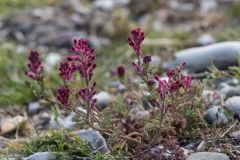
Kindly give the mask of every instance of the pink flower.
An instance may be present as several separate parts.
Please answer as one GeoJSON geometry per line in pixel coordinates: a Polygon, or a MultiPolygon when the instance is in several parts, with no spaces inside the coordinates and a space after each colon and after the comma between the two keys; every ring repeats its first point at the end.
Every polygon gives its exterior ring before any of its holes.
{"type": "Polygon", "coordinates": [[[29,59],[30,63],[28,65],[29,68],[32,72],[25,71],[25,74],[29,76],[31,78],[35,80],[37,80],[40,76],[42,69],[43,71],[43,65],[42,67],[41,62],[39,57],[39,53],[36,51],[31,51],[30,54],[29,59]]]}
{"type": "Polygon", "coordinates": [[[91,93],[95,88],[95,86],[98,84],[95,82],[91,85],[90,90],[91,93]]]}
{"type": "Polygon", "coordinates": [[[184,80],[185,84],[184,82],[183,87],[186,91],[187,89],[187,88],[191,86],[192,81],[194,78],[194,76],[189,76],[189,75],[185,77],[184,80]]]}
{"type": "Polygon", "coordinates": [[[129,105],[131,104],[132,100],[130,98],[126,98],[126,104],[129,105]]]}
{"type": "Polygon", "coordinates": [[[143,62],[146,63],[150,63],[151,61],[151,56],[148,54],[146,54],[143,59],[143,62]]]}
{"type": "Polygon", "coordinates": [[[138,73],[139,71],[139,73],[143,71],[143,68],[134,62],[132,62],[132,63],[134,67],[137,71],[138,73]]]}
{"type": "Polygon", "coordinates": [[[155,75],[155,79],[159,82],[158,85],[158,89],[157,90],[160,96],[160,99],[163,100],[166,98],[166,94],[168,94],[170,86],[170,84],[165,80],[161,80],[158,75],[155,75]]]}
{"type": "Polygon", "coordinates": [[[120,78],[123,78],[125,74],[125,67],[122,65],[121,65],[117,67],[117,73],[120,78]]]}
{"type": "Polygon", "coordinates": [[[66,58],[70,61],[77,61],[82,62],[83,61],[81,57],[82,56],[77,55],[75,56],[70,56],[66,58]]]}
{"type": "Polygon", "coordinates": [[[167,72],[168,80],[169,83],[174,75],[174,71],[175,70],[171,69],[167,72]]]}
{"type": "Polygon", "coordinates": [[[155,104],[156,105],[159,107],[161,107],[161,105],[156,99],[152,99],[152,100],[155,104]]]}
{"type": "Polygon", "coordinates": [[[186,62],[184,62],[179,66],[180,68],[181,70],[186,64],[186,62]]]}
{"type": "Polygon", "coordinates": [[[142,54],[141,47],[142,46],[140,46],[143,40],[145,39],[144,32],[141,32],[141,29],[139,28],[136,29],[131,31],[132,37],[128,37],[128,44],[136,51],[138,56],[142,54]]]}
{"type": "Polygon", "coordinates": [[[60,69],[59,67],[60,73],[61,74],[59,74],[62,78],[64,81],[69,80],[71,80],[73,71],[71,67],[68,62],[64,62],[60,63],[60,69]]]}
{"type": "Polygon", "coordinates": [[[149,86],[153,86],[155,83],[156,82],[152,79],[151,79],[147,81],[147,83],[149,86]]]}
{"type": "Polygon", "coordinates": [[[96,99],[95,97],[91,103],[90,108],[94,108],[93,107],[97,101],[97,97],[96,99]]]}
{"type": "Polygon", "coordinates": [[[91,100],[92,98],[96,93],[96,91],[94,90],[97,83],[95,82],[90,86],[89,90],[86,86],[85,88],[81,88],[78,92],[80,96],[83,100],[91,100]]]}
{"type": "Polygon", "coordinates": [[[171,83],[168,90],[170,91],[168,92],[172,92],[180,88],[182,85],[179,81],[177,81],[172,83],[171,83]]]}
{"type": "Polygon", "coordinates": [[[75,52],[79,52],[80,55],[70,56],[67,59],[70,61],[76,61],[80,62],[80,64],[76,64],[74,63],[72,67],[72,72],[76,71],[77,69],[81,76],[82,77],[88,81],[89,81],[92,79],[93,75],[93,70],[96,68],[97,64],[92,62],[95,60],[96,56],[97,55],[92,54],[94,51],[94,49],[92,48],[89,49],[88,43],[88,39],[81,39],[77,40],[75,39],[73,40],[74,44],[71,50],[75,52]]]}
{"type": "Polygon", "coordinates": [[[58,94],[57,98],[64,106],[69,107],[70,106],[69,102],[70,92],[69,88],[65,87],[60,87],[62,88],[59,88],[57,92],[58,92],[58,94]]]}
{"type": "Polygon", "coordinates": [[[94,48],[90,48],[89,50],[88,43],[88,39],[78,39],[80,40],[75,39],[73,40],[74,44],[71,49],[72,51],[76,52],[80,52],[85,56],[87,56],[94,52],[94,48]]]}

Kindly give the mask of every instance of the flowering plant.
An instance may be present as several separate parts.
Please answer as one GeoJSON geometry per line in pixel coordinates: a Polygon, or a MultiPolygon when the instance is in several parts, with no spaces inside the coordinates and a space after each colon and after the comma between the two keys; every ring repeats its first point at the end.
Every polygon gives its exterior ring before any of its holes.
{"type": "Polygon", "coordinates": [[[93,129],[98,131],[105,135],[108,140],[108,147],[114,149],[125,146],[126,151],[133,153],[128,157],[146,159],[160,158],[161,159],[184,159],[183,151],[178,144],[177,139],[173,136],[177,133],[183,133],[182,128],[188,128],[187,122],[193,120],[196,109],[200,103],[199,94],[201,90],[197,83],[192,83],[194,76],[186,76],[181,73],[185,63],[172,69],[167,72],[168,80],[162,80],[156,73],[156,69],[151,64],[151,56],[148,54],[142,57],[141,45],[145,37],[144,33],[138,28],[131,31],[132,36],[128,37],[128,44],[136,51],[137,62],[131,63],[142,80],[142,83],[146,84],[149,95],[142,95],[141,92],[130,86],[129,79],[126,85],[125,74],[126,68],[122,65],[118,66],[117,71],[118,76],[121,82],[127,86],[128,92],[134,93],[132,97],[126,97],[126,103],[115,103],[101,111],[95,106],[97,99],[93,97],[97,94],[96,87],[97,82],[92,82],[94,71],[97,66],[95,62],[96,56],[93,48],[89,48],[87,39],[73,40],[74,44],[71,50],[79,54],[67,57],[67,60],[61,63],[59,70],[63,81],[63,85],[57,89],[57,101],[50,99],[45,92],[43,83],[44,81],[43,68],[37,51],[32,51],[29,58],[30,62],[28,66],[32,72],[25,71],[25,74],[34,80],[40,82],[42,90],[41,94],[37,94],[28,82],[27,84],[34,95],[47,101],[61,105],[77,113],[86,124],[93,129]],[[135,114],[145,114],[136,118],[131,107],[135,104],[134,98],[139,99],[143,98],[147,102],[152,104],[148,110],[145,110],[142,103],[138,103],[135,114]],[[80,75],[82,83],[82,88],[78,87],[74,76],[76,72],[80,75]],[[76,105],[81,105],[86,111],[79,110],[76,105]]]}

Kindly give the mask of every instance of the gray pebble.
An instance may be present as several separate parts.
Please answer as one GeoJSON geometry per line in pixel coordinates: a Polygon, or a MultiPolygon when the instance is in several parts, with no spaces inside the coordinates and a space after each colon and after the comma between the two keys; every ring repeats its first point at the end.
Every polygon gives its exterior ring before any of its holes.
{"type": "Polygon", "coordinates": [[[170,7],[174,10],[181,12],[186,12],[194,10],[194,5],[191,3],[180,3],[179,1],[175,0],[171,0],[169,4],[170,4],[170,7]]]}
{"type": "Polygon", "coordinates": [[[184,149],[193,150],[195,149],[198,144],[199,146],[199,142],[193,142],[195,143],[190,143],[183,147],[184,149]]]}
{"type": "Polygon", "coordinates": [[[94,47],[94,49],[98,50],[102,47],[105,46],[109,46],[111,43],[110,39],[106,38],[93,36],[89,36],[89,42],[90,46],[94,47]]]}
{"type": "Polygon", "coordinates": [[[40,108],[40,106],[39,102],[30,102],[28,105],[28,113],[33,114],[37,113],[40,108]]]}
{"type": "Polygon", "coordinates": [[[58,123],[56,121],[55,122],[54,117],[52,114],[50,121],[49,120],[49,125],[52,129],[57,130],[61,129],[60,128],[60,126],[58,125],[59,122],[60,125],[62,123],[63,119],[62,119],[59,117],[58,116],[58,123]]]}
{"type": "Polygon", "coordinates": [[[115,5],[115,1],[113,0],[95,0],[93,4],[94,7],[100,9],[107,11],[110,11],[114,9],[115,5]]]}
{"type": "Polygon", "coordinates": [[[73,154],[72,160],[94,160],[92,158],[88,157],[81,157],[74,155],[73,154]]]}
{"type": "Polygon", "coordinates": [[[77,114],[75,112],[71,112],[68,116],[63,119],[63,121],[61,121],[61,126],[63,126],[65,128],[70,129],[74,129],[74,128],[76,124],[77,123],[72,121],[72,120],[77,114]]]}
{"type": "Polygon", "coordinates": [[[122,84],[118,87],[118,89],[119,91],[124,92],[126,90],[126,86],[122,84]]]}
{"type": "Polygon", "coordinates": [[[101,110],[105,108],[106,106],[107,108],[107,106],[110,102],[110,97],[109,93],[105,91],[102,91],[100,92],[93,97],[93,98],[97,98],[97,102],[95,104],[98,108],[99,109],[101,110]]]}
{"type": "Polygon", "coordinates": [[[46,56],[45,61],[43,65],[44,65],[44,70],[49,73],[53,70],[56,65],[61,61],[62,57],[59,53],[52,52],[50,53],[46,56]]]}
{"type": "Polygon", "coordinates": [[[235,114],[240,115],[240,96],[236,96],[232,97],[227,100],[226,99],[225,106],[226,108],[234,112],[235,114]]]}
{"type": "Polygon", "coordinates": [[[220,106],[215,106],[209,109],[207,109],[207,113],[204,118],[205,118],[208,123],[211,123],[209,124],[225,121],[223,122],[228,122],[228,119],[224,113],[220,108],[220,106]]]}
{"type": "MultiPolygon", "coordinates": [[[[154,148],[152,148],[150,149],[150,153],[156,156],[158,156],[158,154],[159,154],[159,150],[163,150],[165,148],[162,146],[158,146],[154,148]]],[[[160,158],[160,156],[166,158],[167,160],[169,157],[171,152],[168,150],[167,149],[165,153],[165,150],[162,154],[161,152],[161,155],[159,155],[160,158]]]]}
{"type": "Polygon", "coordinates": [[[41,9],[39,8],[37,8],[31,11],[31,15],[34,17],[44,19],[49,19],[53,17],[55,13],[54,8],[52,7],[47,6],[49,7],[45,7],[41,9]]]}
{"type": "Polygon", "coordinates": [[[30,156],[23,159],[24,160],[54,160],[55,159],[54,155],[48,152],[39,152],[41,153],[36,153],[30,156]]]}
{"type": "Polygon", "coordinates": [[[240,130],[236,131],[235,131],[229,134],[229,137],[234,138],[235,138],[239,139],[240,137],[240,130]]]}
{"type": "Polygon", "coordinates": [[[108,151],[108,150],[105,139],[102,136],[99,132],[91,129],[86,130],[84,129],[82,130],[78,133],[75,133],[79,136],[84,140],[89,141],[91,144],[93,148],[93,150],[95,150],[99,151],[103,153],[108,151]]]}
{"type": "Polygon", "coordinates": [[[150,64],[156,66],[158,68],[159,68],[161,64],[161,60],[159,56],[155,55],[153,55],[152,57],[151,55],[151,60],[150,64]]]}
{"type": "Polygon", "coordinates": [[[236,87],[231,86],[228,84],[224,82],[223,82],[219,84],[218,88],[219,88],[221,93],[225,94],[227,98],[228,97],[239,96],[240,94],[240,86],[234,86],[236,87]]]}
{"type": "Polygon", "coordinates": [[[122,83],[118,80],[114,81],[112,81],[108,83],[108,86],[111,87],[119,87],[122,83]]]}
{"type": "Polygon", "coordinates": [[[1,140],[0,141],[0,153],[5,146],[4,142],[1,140]]]}
{"type": "Polygon", "coordinates": [[[195,153],[191,155],[189,157],[188,156],[186,160],[230,160],[227,155],[221,153],[207,152],[199,152],[195,153]]]}
{"type": "Polygon", "coordinates": [[[202,96],[207,103],[209,103],[209,106],[207,106],[207,109],[212,108],[214,106],[220,105],[221,101],[221,97],[223,97],[224,99],[225,95],[217,93],[218,92],[208,90],[204,90],[202,94],[202,96]],[[209,95],[210,99],[208,97],[209,95]]]}
{"type": "Polygon", "coordinates": [[[26,52],[26,47],[22,45],[17,45],[16,48],[16,52],[17,54],[21,54],[26,52]]]}
{"type": "Polygon", "coordinates": [[[206,12],[204,13],[211,11],[212,10],[216,10],[218,7],[218,2],[215,0],[201,0],[200,3],[200,8],[201,12],[206,12]]]}
{"type": "Polygon", "coordinates": [[[235,85],[239,84],[239,80],[235,78],[230,78],[228,77],[224,82],[230,85],[235,85]]]}
{"type": "Polygon", "coordinates": [[[221,70],[228,69],[229,66],[232,66],[237,63],[236,57],[236,53],[240,54],[240,42],[234,41],[231,41],[227,42],[223,42],[205,46],[191,48],[180,51],[175,54],[175,58],[171,61],[170,61],[163,66],[165,70],[168,70],[175,67],[176,65],[180,65],[184,62],[186,62],[184,69],[190,72],[196,73],[197,72],[203,72],[208,70],[208,66],[210,66],[210,59],[212,59],[216,67],[221,70]]]}
{"type": "Polygon", "coordinates": [[[207,34],[202,34],[204,35],[200,35],[197,39],[197,43],[201,45],[207,45],[215,43],[215,40],[211,35],[207,34]]]}

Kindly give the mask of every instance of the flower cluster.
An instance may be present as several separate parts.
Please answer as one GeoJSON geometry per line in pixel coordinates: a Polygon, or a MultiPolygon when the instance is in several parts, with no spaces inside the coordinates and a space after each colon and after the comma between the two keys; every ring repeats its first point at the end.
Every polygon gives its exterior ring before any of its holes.
{"type": "MultiPolygon", "coordinates": [[[[91,88],[86,87],[79,90],[78,92],[81,98],[86,101],[90,101],[96,93],[96,91],[94,90],[97,83],[95,82],[89,87],[91,88]]],[[[97,101],[97,100],[98,99],[94,98],[91,103],[90,106],[91,109],[97,101]]]]}
{"type": "Polygon", "coordinates": [[[142,46],[140,46],[144,39],[145,39],[144,32],[141,32],[141,29],[139,28],[136,29],[131,31],[132,37],[128,37],[128,44],[136,51],[137,55],[141,55],[142,54],[141,47],[142,46]]]}
{"type": "Polygon", "coordinates": [[[41,62],[39,57],[39,53],[36,51],[31,51],[30,54],[29,59],[30,63],[28,65],[29,68],[32,72],[25,71],[25,74],[31,78],[35,80],[36,80],[41,77],[40,76],[40,75],[43,69],[43,65],[42,67],[41,62]]]}
{"type": "Polygon", "coordinates": [[[69,88],[65,87],[62,87],[57,90],[58,94],[57,98],[64,106],[69,107],[70,106],[69,99],[70,95],[70,91],[69,88]]]}
{"type": "MultiPolygon", "coordinates": [[[[78,91],[78,93],[82,99],[82,100],[86,101],[91,102],[89,107],[92,107],[97,101],[97,99],[92,99],[95,94],[96,94],[95,87],[97,83],[95,81],[90,87],[89,83],[91,80],[93,75],[93,71],[96,67],[97,66],[95,62],[92,62],[95,60],[96,56],[92,54],[94,51],[93,47],[89,49],[88,44],[88,40],[86,39],[81,39],[77,40],[75,39],[73,40],[74,44],[71,50],[80,54],[76,55],[67,57],[68,62],[62,62],[59,69],[60,71],[60,75],[64,81],[68,81],[72,79],[72,76],[75,71],[78,71],[81,77],[84,79],[86,86],[82,88],[78,91]],[[71,66],[70,64],[71,61],[71,66]]],[[[60,87],[58,98],[62,104],[66,106],[67,102],[62,100],[68,100],[69,96],[65,98],[63,98],[61,92],[63,92],[60,87]]]]}
{"type": "Polygon", "coordinates": [[[71,66],[70,65],[68,62],[63,62],[61,63],[60,64],[60,69],[59,67],[60,73],[61,74],[59,74],[65,82],[66,81],[68,80],[68,81],[72,79],[72,75],[74,71],[73,67],[71,66]]]}
{"type": "MultiPolygon", "coordinates": [[[[145,38],[144,33],[143,31],[142,33],[140,28],[138,28],[136,29],[131,31],[132,37],[128,37],[128,43],[135,51],[137,55],[138,61],[137,63],[133,62],[132,63],[134,67],[138,72],[139,73],[141,73],[143,70],[142,65],[141,67],[140,56],[142,55],[141,44],[145,38]]],[[[143,61],[149,62],[149,59],[151,62],[151,57],[149,58],[150,57],[144,59],[146,60],[143,61]]]]}
{"type": "Polygon", "coordinates": [[[93,71],[96,67],[97,66],[96,63],[92,62],[95,60],[96,56],[93,54],[92,54],[94,51],[94,49],[92,48],[89,49],[88,44],[88,40],[86,39],[81,39],[77,40],[75,39],[73,40],[74,44],[71,50],[75,52],[77,52],[81,55],[72,56],[68,57],[68,61],[77,61],[81,63],[79,64],[77,64],[73,63],[72,66],[73,71],[74,71],[78,70],[82,78],[83,78],[87,81],[89,81],[91,80],[93,75],[93,71]]]}
{"type": "Polygon", "coordinates": [[[182,70],[186,63],[184,62],[179,66],[178,66],[174,69],[169,70],[167,73],[168,79],[168,83],[170,84],[169,91],[172,92],[180,88],[181,86],[186,92],[187,90],[191,85],[191,83],[194,78],[194,76],[188,76],[190,75],[185,76],[181,74],[181,70],[182,70]]]}
{"type": "MultiPolygon", "coordinates": [[[[158,84],[157,92],[159,93],[160,100],[165,100],[168,94],[168,93],[172,93],[177,90],[181,88],[182,87],[186,92],[191,85],[191,83],[194,78],[194,76],[185,76],[181,74],[181,71],[184,66],[187,63],[183,62],[180,66],[178,66],[174,69],[169,70],[167,73],[168,79],[168,81],[160,79],[158,75],[155,75],[155,80],[157,80],[158,84]]],[[[160,106],[158,101],[155,99],[153,99],[156,105],[160,106]]]]}

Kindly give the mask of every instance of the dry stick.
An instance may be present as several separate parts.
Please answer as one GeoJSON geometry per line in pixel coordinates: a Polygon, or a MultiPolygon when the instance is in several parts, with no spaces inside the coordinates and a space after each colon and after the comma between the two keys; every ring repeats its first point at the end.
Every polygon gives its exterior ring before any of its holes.
{"type": "Polygon", "coordinates": [[[0,135],[0,140],[5,141],[7,141],[12,140],[1,136],[0,135]]]}
{"type": "Polygon", "coordinates": [[[187,105],[193,103],[190,101],[186,102],[185,102],[179,105],[176,111],[178,111],[182,106],[187,105]]]}
{"type": "Polygon", "coordinates": [[[202,116],[198,108],[197,111],[200,118],[205,126],[205,127],[209,129],[207,125],[204,121],[202,116]]]}
{"type": "Polygon", "coordinates": [[[197,151],[198,151],[205,145],[206,141],[205,140],[201,142],[197,147],[197,151]]]}
{"type": "Polygon", "coordinates": [[[239,120],[235,121],[235,123],[225,132],[220,136],[221,138],[225,136],[237,123],[238,121],[239,120]]]}
{"type": "Polygon", "coordinates": [[[116,137],[132,142],[139,144],[141,143],[141,142],[137,140],[126,136],[120,135],[116,137]]]}

